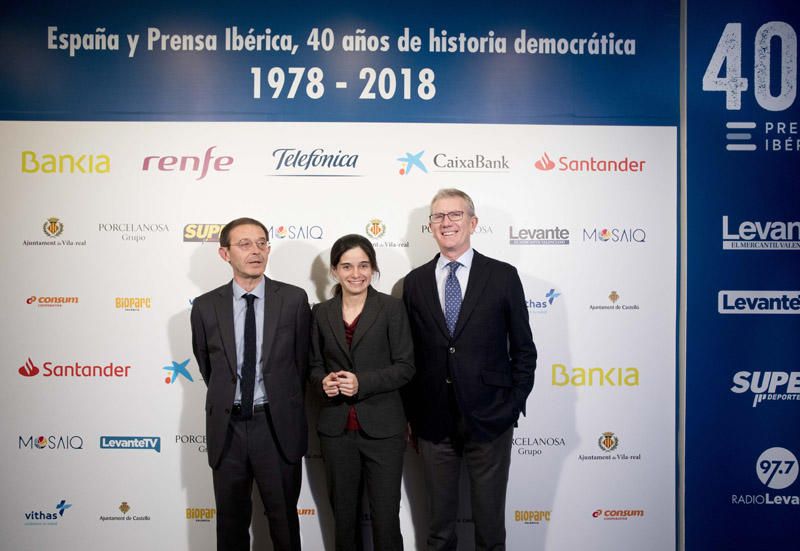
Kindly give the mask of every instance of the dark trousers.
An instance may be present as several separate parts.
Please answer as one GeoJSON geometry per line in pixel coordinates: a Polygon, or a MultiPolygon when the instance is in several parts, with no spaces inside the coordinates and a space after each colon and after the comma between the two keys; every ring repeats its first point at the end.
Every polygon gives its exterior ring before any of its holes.
{"type": "Polygon", "coordinates": [[[335,519],[335,539],[337,551],[353,551],[362,547],[359,515],[362,490],[366,486],[372,519],[373,544],[375,551],[401,551],[403,547],[399,518],[403,461],[406,444],[404,434],[382,439],[371,438],[360,431],[346,431],[343,435],[333,437],[320,434],[321,451],[325,462],[329,493],[335,519]]]}
{"type": "Polygon", "coordinates": [[[430,517],[427,545],[429,551],[454,551],[458,548],[456,531],[459,497],[459,483],[462,461],[466,464],[470,486],[470,495],[475,534],[475,551],[502,551],[506,549],[505,507],[513,434],[513,426],[491,442],[474,442],[465,436],[462,423],[458,423],[456,434],[436,443],[419,438],[418,445],[423,462],[424,475],[427,488],[430,517]]]}
{"type": "Polygon", "coordinates": [[[268,408],[264,411],[257,411],[249,421],[232,415],[220,464],[212,471],[217,511],[217,551],[250,551],[250,539],[249,532],[252,510],[252,484],[255,479],[264,506],[269,525],[270,534],[275,551],[299,551],[301,547],[297,506],[302,480],[301,462],[289,463],[283,457],[278,447],[268,408]]]}

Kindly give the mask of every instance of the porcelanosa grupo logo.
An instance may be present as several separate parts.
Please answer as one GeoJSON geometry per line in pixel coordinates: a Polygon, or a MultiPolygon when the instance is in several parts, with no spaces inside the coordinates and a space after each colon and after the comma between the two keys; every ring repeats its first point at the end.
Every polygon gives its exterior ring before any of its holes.
{"type": "Polygon", "coordinates": [[[402,177],[408,175],[415,169],[419,172],[427,174],[428,170],[422,159],[425,151],[423,150],[413,154],[407,151],[404,156],[398,158],[396,159],[402,163],[399,173],[402,177]]]}
{"type": "Polygon", "coordinates": [[[515,454],[533,458],[539,457],[556,449],[562,449],[566,447],[566,441],[563,436],[555,435],[532,435],[523,433],[515,434],[511,444],[515,454]]]}
{"type": "Polygon", "coordinates": [[[775,491],[785,490],[794,484],[798,476],[798,462],[794,453],[788,449],[781,447],[772,447],[763,451],[756,460],[755,465],[756,475],[759,481],[770,490],[763,493],[735,494],[731,495],[731,504],[736,505],[764,505],[795,506],[800,505],[800,496],[795,494],[777,493],[775,491]]]}
{"type": "Polygon", "coordinates": [[[581,173],[640,173],[645,171],[646,160],[632,159],[628,156],[612,158],[598,158],[594,156],[574,158],[564,155],[553,161],[548,153],[544,153],[532,163],[538,171],[551,171],[555,169],[558,172],[581,173]]]}
{"type": "Polygon", "coordinates": [[[752,408],[756,407],[764,402],[777,402],[781,403],[792,402],[796,405],[800,400],[800,371],[747,371],[743,370],[733,374],[733,385],[729,390],[735,394],[745,394],[752,397],[752,408]]]}
{"type": "Polygon", "coordinates": [[[147,240],[148,235],[157,234],[167,234],[169,231],[169,226],[165,223],[153,223],[149,222],[139,223],[128,222],[124,223],[98,223],[98,232],[119,235],[120,240],[128,242],[140,243],[147,240]]]}
{"type": "Polygon", "coordinates": [[[730,220],[725,214],[722,218],[722,249],[727,250],[800,250],[800,221],[759,221],[749,220],[741,221],[737,228],[735,221],[730,220]]]}
{"type": "Polygon", "coordinates": [[[50,361],[45,361],[40,367],[35,364],[33,360],[29,357],[25,363],[18,370],[19,374],[28,378],[35,377],[41,372],[43,377],[48,378],[52,377],[57,378],[127,378],[132,365],[123,365],[112,362],[105,364],[84,364],[76,361],[72,363],[62,364],[50,361]]]}
{"type": "Polygon", "coordinates": [[[340,149],[330,150],[320,147],[309,150],[305,150],[301,148],[283,147],[271,151],[274,162],[273,176],[298,177],[327,177],[331,176],[346,177],[359,177],[362,175],[357,172],[359,158],[359,154],[345,151],[340,149]]]}

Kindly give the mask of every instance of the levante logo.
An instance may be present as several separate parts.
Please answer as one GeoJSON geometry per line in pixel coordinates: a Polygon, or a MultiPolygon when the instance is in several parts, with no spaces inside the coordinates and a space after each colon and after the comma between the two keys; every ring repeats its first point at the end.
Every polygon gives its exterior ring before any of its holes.
{"type": "Polygon", "coordinates": [[[726,214],[722,219],[722,248],[728,250],[800,250],[800,221],[760,221],[748,220],[740,222],[737,229],[726,214]]]}

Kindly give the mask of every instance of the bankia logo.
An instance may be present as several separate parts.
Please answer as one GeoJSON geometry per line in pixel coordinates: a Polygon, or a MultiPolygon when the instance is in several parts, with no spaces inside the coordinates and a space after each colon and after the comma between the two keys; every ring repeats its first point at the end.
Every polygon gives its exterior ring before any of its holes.
{"type": "Polygon", "coordinates": [[[58,525],[59,521],[64,517],[66,511],[72,507],[72,503],[67,503],[66,499],[62,499],[54,506],[54,510],[47,511],[41,510],[32,510],[24,514],[25,520],[24,525],[29,526],[40,526],[44,525],[53,526],[58,525]]]}
{"type": "Polygon", "coordinates": [[[327,149],[320,147],[309,149],[290,147],[282,147],[272,150],[272,157],[274,161],[273,176],[294,177],[362,177],[358,170],[359,154],[339,149],[327,149]]]}
{"type": "Polygon", "coordinates": [[[582,228],[582,234],[583,242],[598,243],[602,244],[609,243],[629,244],[642,243],[646,243],[647,235],[645,228],[635,227],[596,227],[594,228],[582,228]]]}
{"type": "Polygon", "coordinates": [[[578,387],[638,387],[640,383],[640,373],[637,367],[607,367],[593,367],[589,368],[577,367],[570,368],[563,364],[554,363],[551,367],[551,384],[555,387],[567,387],[571,386],[578,387]]]}
{"type": "Polygon", "coordinates": [[[43,377],[48,378],[52,377],[57,378],[127,378],[132,365],[123,365],[112,362],[105,364],[83,364],[77,361],[65,364],[61,364],[50,361],[46,361],[42,363],[41,368],[35,364],[33,360],[29,357],[25,363],[18,370],[19,374],[25,377],[35,377],[41,372],[43,377]]]}
{"type": "Polygon", "coordinates": [[[722,215],[722,249],[727,250],[800,250],[800,221],[771,221],[749,220],[741,221],[736,227],[736,221],[731,221],[727,215],[722,215]]]}
{"type": "Polygon", "coordinates": [[[747,394],[752,395],[752,408],[756,407],[764,402],[800,402],[800,371],[744,371],[739,371],[733,375],[733,385],[729,390],[735,394],[747,394]]]}
{"type": "Polygon", "coordinates": [[[765,450],[760,454],[755,463],[755,469],[758,480],[772,492],[744,494],[731,494],[731,504],[736,505],[760,506],[764,505],[795,506],[800,505],[800,496],[793,494],[779,493],[775,491],[785,490],[794,484],[798,476],[798,462],[796,456],[791,450],[781,447],[772,447],[765,450]]]}
{"type": "Polygon", "coordinates": [[[556,161],[552,160],[548,152],[544,152],[541,156],[534,161],[533,165],[537,170],[548,172],[557,168],[556,172],[582,173],[641,173],[645,171],[646,160],[638,159],[632,159],[628,156],[612,158],[595,157],[594,155],[574,158],[564,155],[557,157],[556,161]]]}
{"type": "Polygon", "coordinates": [[[29,150],[21,151],[21,173],[26,174],[108,174],[111,170],[111,158],[108,154],[86,153],[45,153],[29,150]]]}
{"type": "Polygon", "coordinates": [[[56,435],[52,435],[26,436],[18,435],[18,449],[41,450],[57,450],[61,451],[74,450],[84,450],[84,440],[82,436],[77,435],[60,434],[56,435]]]}
{"type": "Polygon", "coordinates": [[[100,449],[128,450],[151,450],[160,453],[161,449],[161,438],[157,436],[100,436],[100,449]]]}
{"type": "Polygon", "coordinates": [[[175,155],[149,155],[144,158],[142,165],[142,172],[179,172],[197,176],[196,181],[204,179],[210,171],[215,172],[229,172],[234,162],[234,157],[227,155],[219,155],[214,152],[217,146],[213,145],[207,148],[201,156],[185,155],[181,156],[175,155]]]}
{"type": "Polygon", "coordinates": [[[422,150],[417,153],[413,154],[407,151],[404,156],[398,158],[396,159],[402,163],[399,173],[402,177],[408,175],[416,168],[417,172],[428,173],[428,169],[422,160],[422,157],[426,151],[422,150]]]}
{"type": "Polygon", "coordinates": [[[432,157],[432,164],[438,169],[433,172],[486,173],[501,173],[510,172],[510,163],[507,157],[503,154],[490,154],[483,152],[437,152],[432,157]]]}
{"type": "Polygon", "coordinates": [[[796,290],[779,291],[729,290],[721,290],[718,294],[718,313],[723,314],[800,314],[800,291],[796,290]]]}
{"type": "Polygon", "coordinates": [[[71,304],[79,304],[79,297],[73,296],[40,296],[32,295],[27,298],[25,302],[30,305],[35,305],[38,307],[60,307],[71,304]]]}
{"type": "Polygon", "coordinates": [[[284,225],[267,226],[269,240],[281,240],[285,239],[292,240],[320,240],[324,238],[324,229],[321,225],[315,224],[290,224],[284,225]]]}

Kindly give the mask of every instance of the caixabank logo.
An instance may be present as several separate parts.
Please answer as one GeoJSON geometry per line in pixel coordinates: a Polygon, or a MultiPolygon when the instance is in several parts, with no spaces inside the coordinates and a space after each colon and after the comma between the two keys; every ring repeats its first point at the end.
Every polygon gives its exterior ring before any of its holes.
{"type": "Polygon", "coordinates": [[[398,172],[402,176],[407,176],[413,173],[418,174],[428,174],[428,169],[422,159],[425,152],[426,151],[422,150],[416,153],[406,152],[404,156],[398,157],[397,161],[401,162],[401,166],[398,172]]]}
{"type": "Polygon", "coordinates": [[[798,476],[798,462],[794,453],[787,448],[779,447],[772,447],[763,451],[756,460],[755,465],[756,477],[769,491],[731,495],[731,503],[735,505],[758,506],[784,506],[795,507],[800,506],[800,497],[792,488],[798,476]]]}
{"type": "Polygon", "coordinates": [[[551,385],[557,388],[579,387],[600,388],[631,388],[640,386],[640,373],[637,367],[569,367],[565,364],[555,363],[551,367],[551,385]]]}
{"type": "Polygon", "coordinates": [[[67,503],[66,499],[61,499],[52,509],[44,510],[32,510],[24,514],[24,525],[29,526],[57,526],[64,516],[66,512],[72,507],[72,503],[67,503]]]}
{"type": "Polygon", "coordinates": [[[509,159],[503,154],[483,152],[451,152],[440,152],[434,153],[431,157],[432,165],[436,168],[432,171],[442,173],[446,172],[465,173],[505,173],[510,172],[511,168],[509,159]]]}
{"type": "Polygon", "coordinates": [[[532,164],[537,171],[550,172],[550,171],[572,173],[645,173],[647,161],[642,159],[632,159],[628,156],[616,157],[597,157],[593,155],[577,157],[571,157],[567,155],[560,155],[554,160],[548,152],[543,152],[532,164]]]}
{"type": "Polygon", "coordinates": [[[729,389],[734,394],[752,397],[752,408],[769,401],[773,407],[790,401],[794,407],[800,406],[800,371],[747,371],[743,370],[733,374],[733,386],[729,389]]]}
{"type": "Polygon", "coordinates": [[[41,373],[42,377],[47,378],[125,378],[129,377],[131,365],[124,365],[114,362],[95,364],[72,361],[68,363],[62,363],[50,361],[43,362],[40,367],[29,357],[25,363],[17,371],[22,376],[28,378],[36,377],[41,373]]]}
{"type": "Polygon", "coordinates": [[[728,215],[722,215],[722,249],[727,250],[762,250],[785,251],[800,251],[800,221],[760,220],[747,220],[739,221],[730,219],[728,215]]]}

